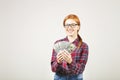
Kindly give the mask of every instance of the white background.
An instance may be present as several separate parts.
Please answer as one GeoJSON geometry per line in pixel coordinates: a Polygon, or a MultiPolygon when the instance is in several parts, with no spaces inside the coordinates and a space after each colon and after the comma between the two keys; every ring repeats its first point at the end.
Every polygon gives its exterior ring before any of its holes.
{"type": "Polygon", "coordinates": [[[85,42],[88,44],[89,48],[89,57],[84,73],[84,80],[120,80],[120,57],[120,46],[119,48],[120,42],[120,35],[119,37],[120,31],[120,0],[0,0],[0,80],[53,80],[53,76],[54,74],[51,70],[50,62],[51,58],[53,43],[57,40],[66,36],[65,33],[64,29],[62,24],[63,22],[64,17],[71,13],[78,15],[81,21],[81,28],[79,33],[85,42]]]}

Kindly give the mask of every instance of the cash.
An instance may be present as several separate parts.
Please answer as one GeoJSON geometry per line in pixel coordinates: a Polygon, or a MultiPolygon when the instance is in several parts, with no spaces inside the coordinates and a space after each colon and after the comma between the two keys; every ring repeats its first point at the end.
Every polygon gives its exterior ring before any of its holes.
{"type": "Polygon", "coordinates": [[[54,44],[54,48],[53,46],[54,50],[58,53],[60,50],[64,50],[64,49],[68,51],[70,54],[74,49],[75,51],[76,46],[72,43],[65,41],[59,41],[61,42],[56,42],[58,43],[54,44]]]}

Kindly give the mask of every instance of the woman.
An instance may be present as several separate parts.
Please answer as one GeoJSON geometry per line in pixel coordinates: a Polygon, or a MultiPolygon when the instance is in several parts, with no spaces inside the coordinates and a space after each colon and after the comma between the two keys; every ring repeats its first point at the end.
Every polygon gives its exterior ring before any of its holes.
{"type": "Polygon", "coordinates": [[[83,43],[82,39],[78,33],[80,29],[80,22],[79,18],[75,15],[73,14],[69,14],[71,15],[66,16],[63,22],[63,25],[67,36],[64,38],[56,41],[55,44],[59,42],[64,41],[69,42],[75,45],[77,47],[70,53],[66,50],[65,49],[61,51],[57,52],[56,52],[54,48],[53,50],[51,60],[51,68],[54,73],[55,71],[54,80],[83,80],[83,72],[85,68],[86,63],[88,58],[88,46],[84,41],[83,43]]]}

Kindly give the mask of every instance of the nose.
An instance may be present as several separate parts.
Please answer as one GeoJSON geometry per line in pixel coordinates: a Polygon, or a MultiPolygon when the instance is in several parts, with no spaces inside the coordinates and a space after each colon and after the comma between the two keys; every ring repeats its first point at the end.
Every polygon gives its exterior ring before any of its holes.
{"type": "Polygon", "coordinates": [[[70,26],[69,24],[68,28],[72,28],[71,24],[70,26]]]}

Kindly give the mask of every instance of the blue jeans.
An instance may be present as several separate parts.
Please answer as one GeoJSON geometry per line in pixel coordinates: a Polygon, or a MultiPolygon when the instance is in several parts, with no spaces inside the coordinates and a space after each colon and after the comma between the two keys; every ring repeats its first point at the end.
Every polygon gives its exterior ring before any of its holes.
{"type": "Polygon", "coordinates": [[[62,76],[55,74],[54,76],[54,80],[83,80],[83,75],[82,74],[76,75],[66,76],[62,76]]]}

